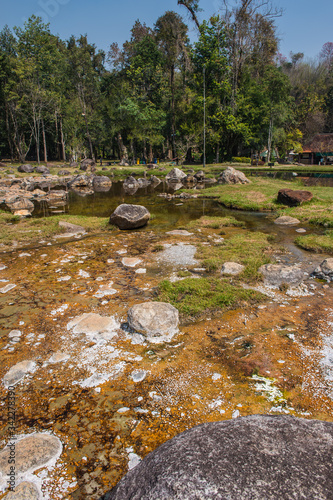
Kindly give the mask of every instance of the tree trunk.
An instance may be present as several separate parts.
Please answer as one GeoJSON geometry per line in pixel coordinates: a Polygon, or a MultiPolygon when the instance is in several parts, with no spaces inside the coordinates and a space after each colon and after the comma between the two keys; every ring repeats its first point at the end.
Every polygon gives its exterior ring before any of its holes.
{"type": "Polygon", "coordinates": [[[152,163],[153,161],[153,154],[152,145],[150,142],[149,147],[149,163],[152,163]]]}
{"type": "Polygon", "coordinates": [[[171,97],[171,131],[172,153],[172,159],[176,159],[176,153],[175,132],[175,99],[174,92],[175,94],[174,87],[174,66],[172,66],[171,69],[170,75],[171,97]]]}
{"type": "Polygon", "coordinates": [[[11,135],[9,119],[8,106],[7,101],[5,104],[6,120],[6,122],[7,136],[10,150],[11,158],[12,163],[14,160],[14,153],[11,135]]]}
{"type": "Polygon", "coordinates": [[[60,118],[60,132],[61,142],[62,160],[65,161],[66,161],[66,156],[65,145],[63,131],[62,122],[62,118],[60,118]]]}
{"type": "Polygon", "coordinates": [[[218,142],[216,150],[216,163],[219,163],[220,157],[220,145],[218,142]]]}
{"type": "Polygon", "coordinates": [[[47,163],[47,146],[46,142],[45,129],[44,121],[42,118],[42,130],[43,142],[44,158],[44,162],[47,163]]]}

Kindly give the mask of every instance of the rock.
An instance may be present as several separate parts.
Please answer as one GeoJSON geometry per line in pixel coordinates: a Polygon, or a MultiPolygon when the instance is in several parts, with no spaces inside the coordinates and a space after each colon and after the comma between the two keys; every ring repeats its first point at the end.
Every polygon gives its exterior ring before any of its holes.
{"type": "Polygon", "coordinates": [[[194,234],[192,233],[191,233],[186,230],[171,230],[173,231],[169,231],[165,233],[169,235],[182,236],[189,236],[194,234]]]}
{"type": "Polygon", "coordinates": [[[144,178],[138,178],[137,183],[138,181],[139,188],[149,187],[148,186],[150,185],[150,181],[148,179],[144,178]]]}
{"type": "Polygon", "coordinates": [[[237,275],[241,273],[245,268],[245,266],[238,263],[232,262],[225,262],[222,267],[221,272],[222,274],[237,275]]]}
{"type": "Polygon", "coordinates": [[[182,179],[182,183],[185,185],[197,184],[196,183],[198,182],[196,177],[191,174],[187,174],[187,176],[182,179]]]}
{"type": "Polygon", "coordinates": [[[165,180],[170,181],[168,180],[175,179],[176,181],[180,181],[183,179],[187,176],[183,171],[177,168],[174,168],[166,175],[165,180]]]}
{"type": "Polygon", "coordinates": [[[23,210],[27,211],[30,216],[34,209],[34,205],[28,198],[17,196],[11,198],[6,200],[6,206],[14,213],[23,210]]]}
{"type": "Polygon", "coordinates": [[[109,177],[105,176],[95,176],[93,179],[93,188],[95,192],[107,192],[111,189],[112,183],[112,182],[109,177]]]}
{"type": "Polygon", "coordinates": [[[11,491],[6,495],[5,500],[39,500],[42,498],[42,494],[35,484],[30,482],[24,481],[15,487],[15,491],[11,491]]]}
{"type": "Polygon", "coordinates": [[[53,190],[49,192],[45,198],[45,202],[46,200],[49,204],[53,204],[53,205],[61,201],[66,202],[68,198],[68,194],[66,191],[62,190],[53,190]]]}
{"type": "MultiPolygon", "coordinates": [[[[31,473],[40,468],[47,466],[50,462],[58,459],[62,451],[62,445],[60,440],[55,436],[47,434],[37,433],[23,438],[15,442],[15,467],[16,475],[31,473]]],[[[8,446],[0,452],[0,472],[5,476],[8,472],[9,469],[8,458],[11,449],[8,446]]]]}
{"type": "Polygon", "coordinates": [[[243,184],[250,183],[250,182],[243,173],[237,170],[236,170],[232,167],[227,167],[220,175],[218,179],[218,183],[221,184],[243,184]]]}
{"type": "Polygon", "coordinates": [[[81,233],[85,233],[85,228],[84,228],[81,226],[66,222],[67,221],[59,221],[59,225],[60,227],[64,227],[66,229],[66,233],[77,234],[81,233]]]}
{"type": "Polygon", "coordinates": [[[161,180],[157,177],[153,175],[153,176],[150,177],[150,183],[155,186],[156,186],[161,183],[161,180]]]}
{"type": "Polygon", "coordinates": [[[165,249],[156,256],[157,261],[176,266],[189,266],[193,265],[198,264],[198,261],[193,258],[196,252],[196,247],[193,245],[189,245],[182,243],[175,245],[165,245],[165,249]]]}
{"type": "Polygon", "coordinates": [[[34,361],[28,360],[20,362],[15,365],[7,372],[3,378],[3,383],[6,388],[16,385],[20,381],[24,378],[26,374],[32,372],[36,365],[34,361]]]}
{"type": "Polygon", "coordinates": [[[24,165],[22,165],[18,167],[18,172],[25,173],[31,173],[35,171],[35,169],[32,165],[28,164],[24,165]]]}
{"type": "Polygon", "coordinates": [[[299,228],[295,230],[297,231],[295,232],[300,233],[306,233],[306,230],[303,228],[299,228]]]}
{"type": "Polygon", "coordinates": [[[123,183],[123,187],[129,189],[138,188],[139,186],[139,185],[136,179],[131,175],[125,179],[123,183]]]}
{"type": "Polygon", "coordinates": [[[295,286],[300,284],[304,278],[304,272],[296,266],[290,266],[279,264],[267,264],[259,267],[259,272],[263,274],[265,283],[266,284],[276,287],[278,287],[282,284],[290,284],[295,286]]]}
{"type": "Polygon", "coordinates": [[[95,161],[91,159],[84,159],[83,161],[82,159],[80,166],[80,170],[86,171],[89,167],[90,169],[94,167],[95,167],[95,161]]]}
{"type": "Polygon", "coordinates": [[[313,198],[313,194],[311,192],[302,190],[281,189],[278,193],[277,199],[279,203],[289,206],[296,206],[300,205],[305,202],[309,201],[313,198]]]}
{"type": "Polygon", "coordinates": [[[67,361],[70,357],[70,355],[62,352],[60,351],[56,351],[49,360],[49,363],[56,363],[63,362],[67,361]]]}
{"type": "Polygon", "coordinates": [[[149,341],[156,343],[170,340],[178,331],[179,314],[177,309],[170,304],[161,302],[145,302],[147,303],[137,304],[130,308],[128,312],[128,323],[133,330],[146,336],[149,341]]]}
{"type": "Polygon", "coordinates": [[[194,179],[195,177],[198,182],[203,182],[205,178],[205,174],[203,170],[200,170],[194,174],[194,179]]]}
{"type": "Polygon", "coordinates": [[[72,180],[68,182],[68,188],[75,189],[79,190],[83,188],[92,188],[93,182],[93,178],[90,176],[82,174],[75,176],[72,180]]]}
{"type": "Polygon", "coordinates": [[[72,168],[76,168],[80,165],[76,162],[74,160],[72,163],[71,161],[69,167],[72,168]]]}
{"type": "Polygon", "coordinates": [[[122,204],[117,207],[115,211],[111,214],[109,222],[123,230],[128,229],[134,229],[139,228],[145,226],[148,222],[150,218],[150,214],[148,210],[143,206],[140,205],[122,204]]]}
{"type": "Polygon", "coordinates": [[[44,166],[37,166],[35,170],[37,174],[38,173],[45,174],[50,174],[50,172],[49,168],[48,168],[44,166]]]}
{"type": "Polygon", "coordinates": [[[72,330],[72,332],[76,334],[83,333],[90,337],[96,341],[104,340],[108,340],[112,338],[118,333],[116,331],[119,327],[119,323],[112,317],[107,317],[98,315],[100,314],[90,313],[85,313],[75,318],[67,324],[67,330],[72,330]]]}
{"type": "Polygon", "coordinates": [[[326,259],[315,269],[311,275],[311,277],[316,277],[314,278],[322,279],[328,281],[328,282],[333,281],[333,258],[330,258],[326,259]]]}
{"type": "Polygon", "coordinates": [[[143,261],[139,258],[134,258],[126,257],[121,260],[122,264],[127,267],[134,267],[143,261]]]}
{"type": "Polygon", "coordinates": [[[9,284],[4,287],[0,288],[0,293],[6,293],[10,291],[18,285],[13,284],[9,284]]]}
{"type": "Polygon", "coordinates": [[[333,424],[329,422],[302,419],[286,416],[253,415],[230,420],[203,424],[186,431],[168,441],[151,453],[124,477],[112,491],[103,496],[101,500],[160,500],[179,499],[183,500],[206,499],[222,500],[229,499],[247,500],[305,499],[325,500],[332,498],[333,484],[332,454],[333,438],[333,424]]]}
{"type": "Polygon", "coordinates": [[[300,223],[300,221],[296,218],[295,218],[288,216],[281,216],[274,220],[274,223],[280,225],[296,225],[300,223]]]}
{"type": "Polygon", "coordinates": [[[204,181],[205,185],[212,184],[216,183],[217,181],[217,179],[215,178],[205,178],[204,181]]]}
{"type": "Polygon", "coordinates": [[[58,175],[63,176],[67,176],[72,174],[67,170],[60,170],[58,173],[58,175]]]}
{"type": "Polygon", "coordinates": [[[17,210],[12,213],[16,216],[23,217],[29,217],[31,216],[31,212],[28,210],[17,210]]]}

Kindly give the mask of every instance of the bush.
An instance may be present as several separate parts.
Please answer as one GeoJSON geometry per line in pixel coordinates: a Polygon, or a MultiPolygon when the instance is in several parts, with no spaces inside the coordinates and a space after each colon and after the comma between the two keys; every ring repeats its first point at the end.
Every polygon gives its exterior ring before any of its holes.
{"type": "Polygon", "coordinates": [[[232,162],[237,163],[251,164],[251,158],[243,157],[232,157],[232,162]]]}

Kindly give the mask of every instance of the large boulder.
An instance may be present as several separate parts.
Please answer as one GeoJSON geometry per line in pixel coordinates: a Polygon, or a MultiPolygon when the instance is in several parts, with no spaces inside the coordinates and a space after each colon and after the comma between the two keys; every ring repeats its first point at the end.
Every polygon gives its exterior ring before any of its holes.
{"type": "Polygon", "coordinates": [[[89,167],[90,169],[94,167],[95,167],[95,161],[91,159],[85,159],[81,161],[80,170],[86,171],[89,167]]]}
{"type": "Polygon", "coordinates": [[[21,196],[17,195],[19,196],[14,196],[6,199],[6,203],[7,207],[11,210],[11,212],[15,214],[17,212],[22,210],[26,211],[30,214],[33,212],[34,208],[34,204],[26,197],[21,196]]]}
{"type": "Polygon", "coordinates": [[[310,499],[325,500],[332,498],[333,480],[332,450],[333,444],[333,423],[315,420],[298,419],[288,416],[255,415],[226,421],[206,423],[186,431],[163,444],[132,469],[127,474],[113,490],[104,495],[103,500],[180,500],[212,499],[216,500],[235,499],[243,500],[310,499]]]}
{"type": "Polygon", "coordinates": [[[199,182],[203,182],[205,178],[205,172],[202,170],[200,170],[194,174],[194,176],[197,180],[199,182]]]}
{"type": "Polygon", "coordinates": [[[263,274],[265,284],[275,287],[279,287],[283,284],[292,285],[296,286],[300,284],[304,278],[304,272],[300,268],[295,265],[291,266],[280,264],[267,264],[259,267],[259,272],[263,274]]]}
{"type": "Polygon", "coordinates": [[[328,282],[333,281],[333,258],[330,258],[326,259],[315,269],[311,275],[311,277],[316,277],[314,278],[322,279],[328,281],[328,282]]]}
{"type": "Polygon", "coordinates": [[[137,180],[136,180],[134,176],[130,175],[124,180],[123,185],[124,189],[126,190],[126,189],[130,190],[133,189],[137,189],[139,188],[139,184],[137,180]]]}
{"type": "Polygon", "coordinates": [[[120,229],[126,230],[127,229],[134,229],[139,228],[145,226],[148,222],[150,218],[150,213],[144,206],[138,205],[124,204],[120,204],[116,209],[111,215],[109,220],[110,224],[116,225],[120,229]]]}
{"type": "Polygon", "coordinates": [[[313,194],[309,191],[300,190],[282,189],[278,192],[277,199],[279,203],[289,206],[296,206],[300,205],[304,202],[309,201],[313,198],[313,194]]]}
{"type": "Polygon", "coordinates": [[[218,179],[218,183],[221,184],[245,184],[250,183],[250,182],[245,175],[245,174],[240,171],[237,170],[232,167],[227,167],[220,175],[218,179]]]}
{"type": "Polygon", "coordinates": [[[128,312],[128,322],[130,327],[137,332],[146,336],[149,341],[154,342],[163,342],[172,338],[172,336],[178,332],[179,313],[177,309],[170,304],[161,302],[147,302],[145,303],[137,304],[130,308],[128,312]]]}
{"type": "Polygon", "coordinates": [[[28,164],[24,165],[22,165],[18,167],[18,172],[25,173],[31,173],[35,171],[35,169],[32,165],[28,164]]]}
{"type": "Polygon", "coordinates": [[[111,189],[112,183],[112,182],[109,177],[105,176],[95,176],[93,179],[93,188],[95,192],[107,192],[111,189]]]}
{"type": "Polygon", "coordinates": [[[178,182],[185,178],[188,175],[181,170],[177,168],[174,168],[166,175],[165,180],[169,181],[178,182]]]}

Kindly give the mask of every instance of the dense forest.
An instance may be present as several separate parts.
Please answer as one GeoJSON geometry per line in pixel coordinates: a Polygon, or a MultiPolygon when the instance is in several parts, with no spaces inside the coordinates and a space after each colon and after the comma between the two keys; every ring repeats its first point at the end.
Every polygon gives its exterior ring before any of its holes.
{"type": "Polygon", "coordinates": [[[12,32],[6,25],[0,33],[0,157],[20,161],[33,160],[40,161],[106,157],[129,161],[144,158],[151,162],[154,157],[193,161],[202,159],[204,135],[204,107],[205,111],[205,143],[207,162],[220,162],[236,156],[248,156],[267,147],[269,156],[273,150],[283,158],[290,150],[301,151],[302,145],[317,132],[333,132],[333,43],[327,41],[315,62],[307,62],[302,53],[290,54],[288,59],[278,52],[278,40],[275,20],[281,13],[266,2],[242,0],[234,7],[202,23],[198,21],[199,2],[194,0],[177,0],[184,8],[184,14],[197,29],[197,42],[190,43],[187,24],[176,12],[166,11],[151,28],[136,20],[129,38],[121,48],[113,42],[107,55],[89,42],[86,35],[64,41],[50,32],[49,26],[33,16],[21,27],[15,27],[12,32]]]}

